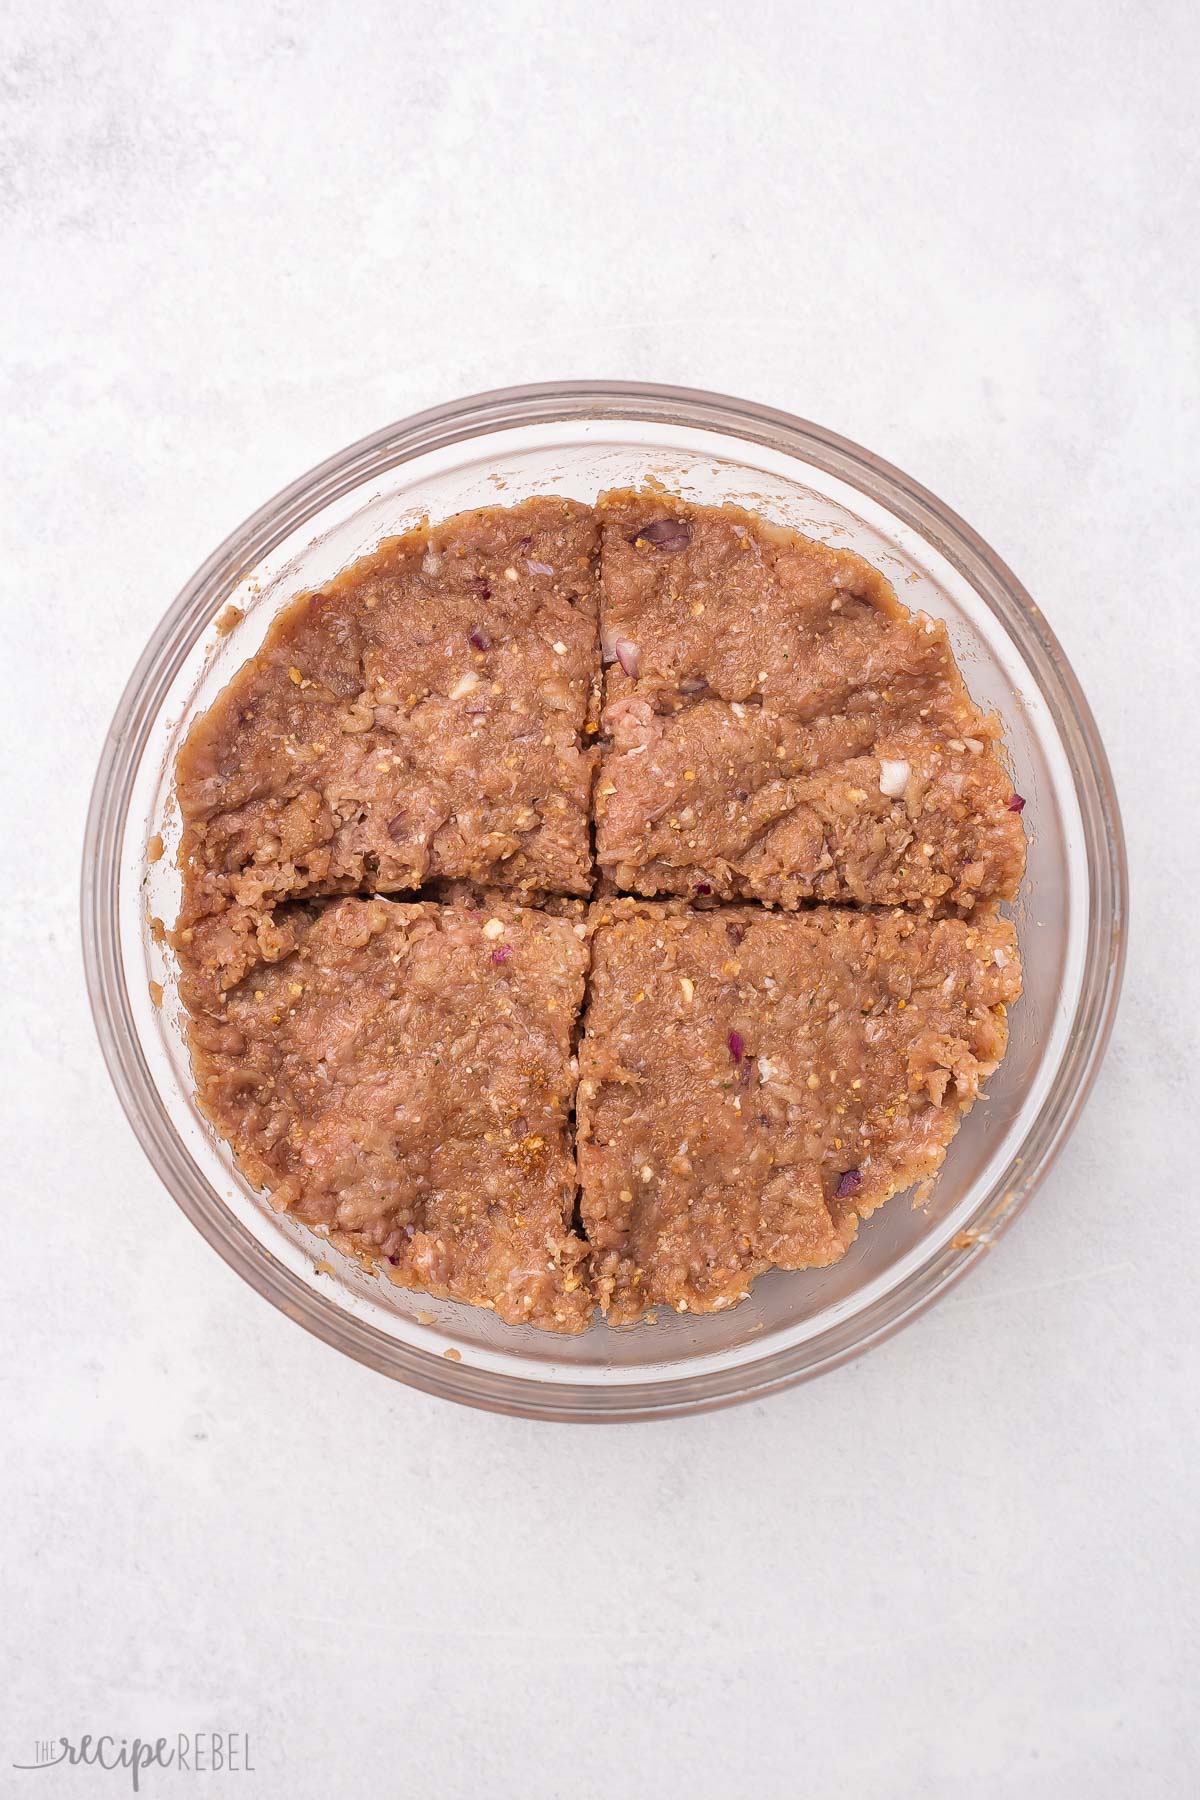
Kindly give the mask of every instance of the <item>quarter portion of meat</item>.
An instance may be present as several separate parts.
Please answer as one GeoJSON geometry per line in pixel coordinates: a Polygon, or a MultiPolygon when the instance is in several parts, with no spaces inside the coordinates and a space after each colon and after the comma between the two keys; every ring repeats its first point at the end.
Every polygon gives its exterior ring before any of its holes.
{"type": "Polygon", "coordinates": [[[576,1192],[571,1116],[576,1082],[574,1043],[588,956],[582,923],[488,898],[482,908],[350,899],[286,908],[276,923],[290,945],[275,962],[258,964],[232,992],[210,999],[191,1021],[191,1048],[200,1102],[219,1133],[231,1143],[248,1181],[269,1191],[272,1201],[341,1248],[380,1266],[397,1284],[493,1309],[503,1321],[571,1333],[587,1326],[593,1304],[584,1284],[586,1247],[570,1228],[576,1192]]]}
{"type": "Polygon", "coordinates": [[[271,937],[271,911],[286,899],[353,891],[403,892],[440,878],[500,886],[522,900],[540,891],[585,895],[591,891],[589,808],[593,755],[586,746],[599,670],[596,566],[599,531],[591,508],[542,497],[510,509],[488,509],[392,540],[317,593],[300,598],[275,621],[261,650],[192,729],[177,763],[177,792],[183,820],[184,902],[178,928],[189,931],[188,957],[226,985],[241,979],[271,937]]]}
{"type": "Polygon", "coordinates": [[[592,1248],[592,1277],[597,1299],[611,1321],[630,1320],[652,1304],[705,1313],[736,1303],[763,1270],[823,1266],[843,1256],[862,1217],[896,1193],[935,1175],[955,1130],[1006,1049],[1005,1008],[1020,992],[1019,960],[1013,927],[987,908],[966,919],[818,908],[791,915],[742,906],[702,910],[617,899],[592,907],[592,968],[580,1060],[578,1135],[582,1220],[592,1248]]]}
{"type": "Polygon", "coordinates": [[[708,893],[794,907],[807,898],[967,912],[982,900],[1013,897],[1023,869],[1024,841],[1010,782],[995,753],[999,722],[976,709],[962,683],[941,622],[907,613],[882,575],[862,560],[732,509],[691,508],[672,498],[619,492],[602,498],[602,642],[608,659],[602,727],[606,745],[595,797],[598,863],[617,888],[646,895],[708,893]]]}

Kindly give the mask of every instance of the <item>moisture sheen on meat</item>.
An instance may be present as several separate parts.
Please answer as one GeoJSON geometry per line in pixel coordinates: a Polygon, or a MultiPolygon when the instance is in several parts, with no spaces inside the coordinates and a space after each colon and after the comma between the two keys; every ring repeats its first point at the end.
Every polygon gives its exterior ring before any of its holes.
{"type": "Polygon", "coordinates": [[[808,899],[968,911],[981,900],[1013,897],[1023,869],[1024,839],[1009,778],[995,754],[999,723],[973,706],[956,667],[942,623],[906,611],[883,576],[858,556],[820,544],[734,509],[691,507],[670,497],[621,493],[602,497],[602,640],[608,658],[602,719],[605,753],[596,788],[597,856],[601,870],[618,890],[761,900],[791,908],[808,899]]]}
{"type": "Polygon", "coordinates": [[[509,509],[491,508],[389,541],[316,593],[298,599],[273,624],[263,646],[192,728],[177,762],[177,793],[183,821],[184,902],[178,928],[191,931],[188,956],[224,985],[239,979],[271,938],[273,909],[288,899],[351,891],[403,892],[440,878],[498,885],[524,899],[537,892],[590,893],[589,801],[594,754],[585,747],[599,662],[597,631],[597,526],[591,508],[546,496],[509,509]]]}
{"type": "Polygon", "coordinates": [[[288,909],[283,923],[292,947],[210,1004],[191,1021],[191,1046],[200,1102],[253,1184],[269,1191],[273,1203],[352,1253],[374,1261],[399,1285],[492,1308],[504,1321],[569,1332],[585,1328],[593,1307],[583,1279],[586,1247],[570,1228],[576,1188],[570,1121],[576,1078],[573,1038],[582,1000],[587,956],[582,923],[490,899],[480,908],[351,898],[288,909]]]}
{"type": "Polygon", "coordinates": [[[765,1269],[824,1266],[844,1254],[864,1217],[895,1193],[935,1175],[959,1123],[1005,1052],[1007,1007],[1020,993],[1019,961],[1013,927],[986,908],[972,918],[931,920],[910,913],[818,908],[791,915],[744,906],[702,910],[617,899],[592,908],[592,970],[579,1063],[578,1140],[582,1221],[592,1249],[593,1283],[600,1305],[614,1322],[634,1318],[651,1304],[704,1313],[734,1304],[765,1269]]]}

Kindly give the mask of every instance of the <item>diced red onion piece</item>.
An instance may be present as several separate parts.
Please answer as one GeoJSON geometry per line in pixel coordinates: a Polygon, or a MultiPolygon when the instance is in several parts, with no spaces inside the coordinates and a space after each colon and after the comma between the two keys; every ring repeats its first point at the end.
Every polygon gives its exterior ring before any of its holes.
{"type": "Polygon", "coordinates": [[[512,947],[507,945],[501,945],[492,951],[491,956],[491,960],[493,964],[501,965],[507,962],[510,958],[512,954],[512,947]]]}
{"type": "Polygon", "coordinates": [[[708,896],[712,894],[712,888],[710,884],[702,882],[695,885],[694,891],[697,896],[708,896]]]}
{"type": "Polygon", "coordinates": [[[636,679],[639,672],[639,647],[629,639],[617,638],[613,646],[615,657],[622,670],[628,677],[636,679]]]}
{"type": "Polygon", "coordinates": [[[1010,798],[1007,804],[1008,810],[1018,814],[1022,812],[1026,804],[1025,798],[1015,792],[1010,798]]]}
{"type": "Polygon", "coordinates": [[[839,1199],[850,1198],[858,1192],[862,1185],[862,1174],[858,1168],[852,1168],[842,1173],[839,1177],[835,1191],[835,1196],[839,1199]]]}
{"type": "Polygon", "coordinates": [[[470,632],[468,640],[472,647],[478,651],[483,652],[489,651],[493,646],[493,642],[487,632],[480,627],[476,627],[470,632]]]}
{"type": "Polygon", "coordinates": [[[728,1047],[735,1064],[741,1064],[744,1054],[744,1042],[740,1033],[735,1030],[729,1033],[728,1040],[728,1047]]]}
{"type": "Polygon", "coordinates": [[[692,538],[692,527],[686,520],[658,519],[639,529],[632,540],[635,545],[649,544],[663,551],[678,551],[687,547],[692,538]]]}
{"type": "Polygon", "coordinates": [[[394,840],[398,840],[402,835],[406,814],[399,812],[387,821],[386,828],[389,836],[394,840]]]}
{"type": "Polygon", "coordinates": [[[553,575],[553,567],[542,562],[526,558],[526,566],[529,573],[548,577],[553,575]]]}

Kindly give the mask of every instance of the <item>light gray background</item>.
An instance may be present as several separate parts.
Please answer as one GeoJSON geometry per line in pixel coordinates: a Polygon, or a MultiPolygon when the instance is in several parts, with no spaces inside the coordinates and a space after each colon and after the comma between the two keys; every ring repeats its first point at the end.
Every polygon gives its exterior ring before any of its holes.
{"type": "Polygon", "coordinates": [[[1196,8],[1180,4],[667,5],[149,4],[7,0],[0,37],[0,360],[4,510],[3,1101],[8,1119],[0,1399],[9,1439],[0,1477],[0,1793],[126,1792],[121,1776],[13,1774],[39,1734],[249,1730],[257,1774],[149,1781],[149,1792],[284,1797],[730,1795],[1122,1800],[1197,1792],[1195,1596],[1197,865],[1196,8]],[[1114,763],[1133,859],[1134,929],[1124,1007],[1095,1097],[1045,1190],[984,1267],[927,1318],[857,1365],[764,1404],[670,1425],[597,1429],[537,1426],[439,1405],[338,1359],[241,1286],[178,1214],[137,1149],[108,1088],[83,1001],[76,917],[78,844],[95,755],[125,676],[177,587],[244,514],[323,455],[411,409],[507,382],[600,374],[709,386],[794,409],[882,452],[945,498],[987,536],[1040,600],[1089,692],[1114,763]]]}

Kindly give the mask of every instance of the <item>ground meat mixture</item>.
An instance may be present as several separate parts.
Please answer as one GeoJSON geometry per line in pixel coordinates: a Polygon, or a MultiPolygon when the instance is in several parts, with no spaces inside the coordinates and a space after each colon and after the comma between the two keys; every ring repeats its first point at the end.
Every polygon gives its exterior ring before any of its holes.
{"type": "Polygon", "coordinates": [[[548,498],[467,515],[389,542],[315,594],[301,597],[276,620],[262,648],[191,730],[177,763],[177,790],[184,826],[185,901],[179,927],[193,929],[191,955],[226,985],[239,980],[263,949],[275,906],[290,898],[353,891],[403,892],[439,877],[497,884],[524,898],[543,891],[582,895],[590,892],[589,803],[594,755],[587,747],[598,672],[596,523],[590,508],[548,498]]]}
{"type": "Polygon", "coordinates": [[[1009,779],[994,753],[999,721],[978,711],[966,693],[940,622],[907,613],[882,575],[854,554],[829,548],[734,510],[686,507],[674,499],[617,493],[602,500],[602,638],[608,658],[602,728],[607,745],[596,794],[597,859],[617,888],[646,895],[706,893],[763,900],[791,908],[806,898],[968,911],[982,899],[1013,897],[1023,868],[1024,841],[1009,779]]]}
{"type": "Polygon", "coordinates": [[[765,1268],[813,1268],[843,1255],[863,1218],[896,1192],[929,1179],[1006,1043],[1005,1008],[1021,990],[1017,941],[995,904],[1014,895],[1023,867],[1022,805],[996,752],[1000,727],[968,698],[941,624],[907,612],[869,564],[733,509],[702,509],[658,493],[604,495],[595,509],[552,497],[469,514],[395,540],[280,614],[262,647],[191,730],[177,762],[183,901],[173,934],[200,1101],[247,1176],[280,1207],[403,1286],[488,1307],[506,1322],[577,1332],[598,1308],[616,1323],[659,1305],[700,1313],[733,1304],[765,1268]]]}
{"type": "Polygon", "coordinates": [[[990,912],[965,920],[821,908],[790,916],[742,906],[707,910],[616,900],[594,908],[589,997],[580,1056],[578,1147],[584,1229],[591,1244],[596,1296],[611,1320],[627,1320],[654,1303],[697,1312],[719,1310],[744,1296],[755,1276],[772,1266],[793,1269],[825,1265],[843,1255],[863,1217],[896,1193],[936,1174],[963,1113],[1004,1054],[1006,1005],[1020,993],[1019,964],[1013,927],[990,912]]]}
{"type": "Polygon", "coordinates": [[[587,963],[583,924],[496,902],[490,909],[375,900],[342,900],[287,912],[291,949],[277,961],[255,968],[244,982],[192,1023],[192,1049],[200,1102],[253,1184],[270,1189],[273,1202],[352,1253],[376,1260],[397,1284],[493,1308],[504,1321],[574,1332],[587,1324],[593,1303],[582,1278],[586,1247],[570,1229],[576,1190],[570,1119],[576,1084],[574,1043],[587,963]]]}

